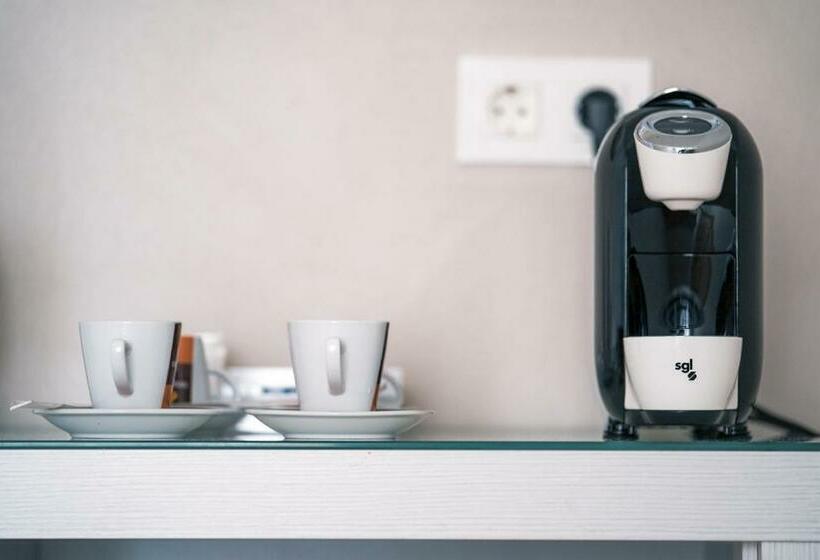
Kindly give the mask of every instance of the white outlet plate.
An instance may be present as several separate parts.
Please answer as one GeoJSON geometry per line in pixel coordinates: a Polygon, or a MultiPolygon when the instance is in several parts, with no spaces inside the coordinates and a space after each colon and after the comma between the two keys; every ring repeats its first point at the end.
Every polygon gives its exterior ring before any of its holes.
{"type": "Polygon", "coordinates": [[[490,57],[465,56],[460,58],[458,68],[457,130],[456,159],[461,164],[480,164],[591,165],[593,160],[591,135],[588,130],[583,128],[577,116],[577,103],[585,91],[598,87],[607,89],[616,95],[620,114],[634,109],[651,94],[651,62],[644,58],[568,58],[490,57]],[[528,120],[503,111],[499,114],[497,103],[499,92],[516,92],[505,97],[502,109],[514,110],[524,105],[533,109],[528,120]]]}

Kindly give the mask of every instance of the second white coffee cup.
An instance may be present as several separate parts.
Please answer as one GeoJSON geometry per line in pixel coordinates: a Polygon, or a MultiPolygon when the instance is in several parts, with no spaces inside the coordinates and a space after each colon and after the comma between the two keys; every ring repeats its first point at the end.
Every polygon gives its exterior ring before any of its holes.
{"type": "Polygon", "coordinates": [[[389,323],[385,321],[362,321],[310,320],[289,322],[290,353],[301,410],[313,411],[355,412],[374,410],[387,340],[389,323]]]}

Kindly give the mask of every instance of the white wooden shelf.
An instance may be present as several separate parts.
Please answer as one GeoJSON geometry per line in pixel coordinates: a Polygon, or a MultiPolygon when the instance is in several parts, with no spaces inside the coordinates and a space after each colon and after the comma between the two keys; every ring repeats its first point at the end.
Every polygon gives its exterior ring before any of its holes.
{"type": "Polygon", "coordinates": [[[24,539],[161,538],[599,540],[820,541],[820,453],[811,451],[741,451],[614,450],[365,448],[361,449],[292,449],[280,446],[267,449],[125,449],[0,449],[0,538],[24,539]]]}

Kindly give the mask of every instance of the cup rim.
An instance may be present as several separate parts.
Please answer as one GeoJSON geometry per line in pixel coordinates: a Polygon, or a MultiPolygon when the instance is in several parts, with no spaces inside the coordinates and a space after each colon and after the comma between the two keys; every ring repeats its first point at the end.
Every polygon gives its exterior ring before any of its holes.
{"type": "Polygon", "coordinates": [[[385,320],[355,320],[351,319],[343,320],[333,320],[311,319],[301,319],[297,320],[289,320],[287,324],[317,324],[321,323],[328,324],[389,324],[389,321],[385,320]]]}
{"type": "Polygon", "coordinates": [[[181,324],[181,321],[169,320],[82,320],[78,322],[81,326],[85,324],[92,325],[104,325],[102,324],[113,325],[115,324],[120,325],[136,325],[181,324]]]}
{"type": "Polygon", "coordinates": [[[718,335],[645,335],[643,336],[633,336],[621,337],[625,340],[652,339],[658,340],[659,339],[711,339],[734,340],[741,340],[744,338],[740,336],[718,335]]]}

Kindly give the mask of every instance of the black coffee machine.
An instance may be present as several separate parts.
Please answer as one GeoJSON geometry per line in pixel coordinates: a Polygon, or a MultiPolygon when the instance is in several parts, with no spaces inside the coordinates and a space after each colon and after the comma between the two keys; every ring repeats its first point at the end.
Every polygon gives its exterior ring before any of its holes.
{"type": "Polygon", "coordinates": [[[615,438],[635,438],[637,425],[688,425],[705,437],[742,437],[760,383],[762,352],[762,171],[759,155],[750,133],[736,117],[697,93],[674,89],[653,96],[636,110],[623,116],[608,132],[598,151],[595,168],[595,354],[599,389],[610,417],[606,435],[615,438]]]}

